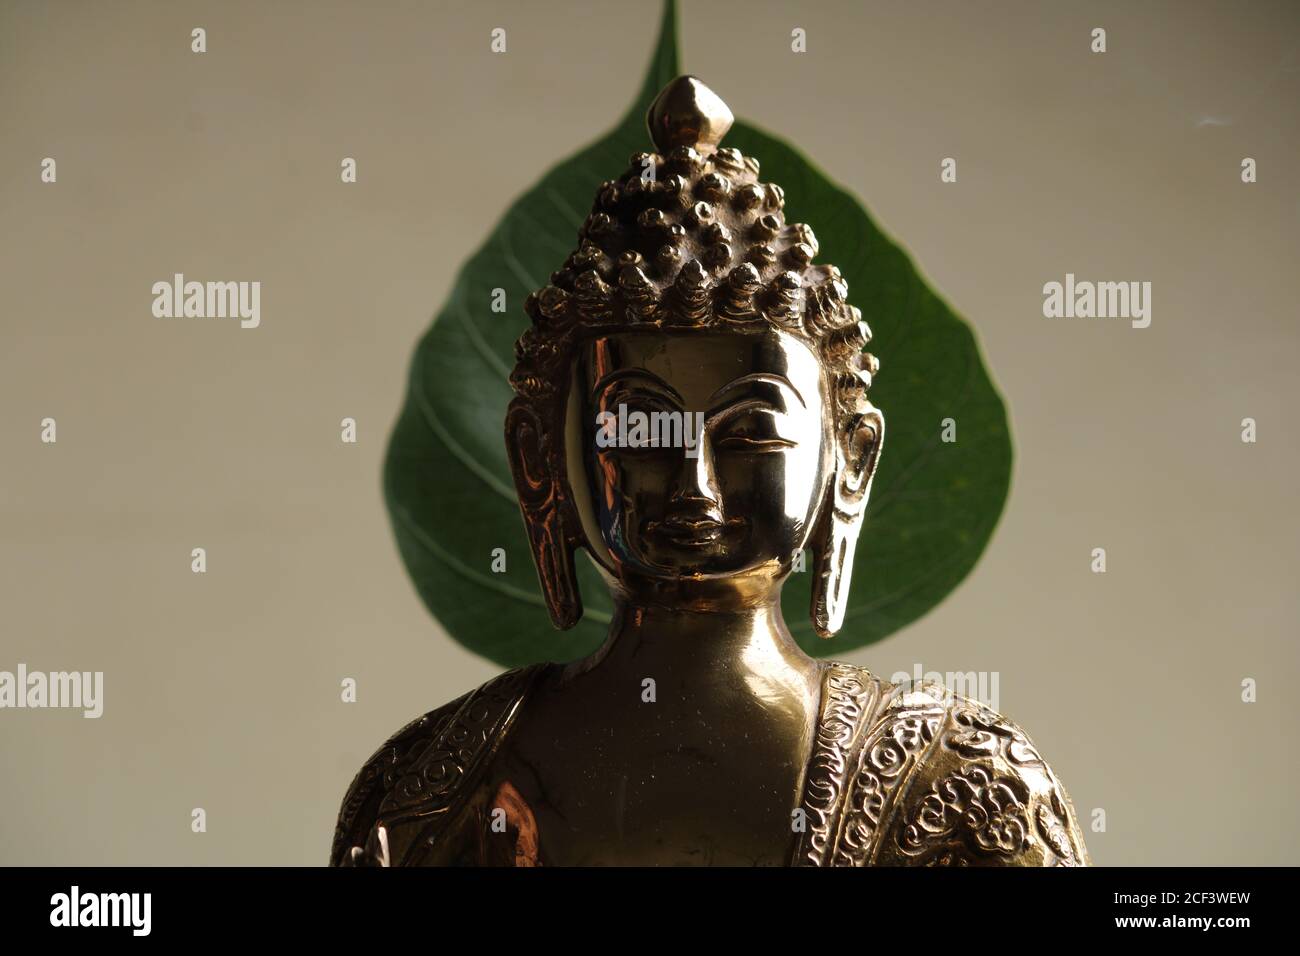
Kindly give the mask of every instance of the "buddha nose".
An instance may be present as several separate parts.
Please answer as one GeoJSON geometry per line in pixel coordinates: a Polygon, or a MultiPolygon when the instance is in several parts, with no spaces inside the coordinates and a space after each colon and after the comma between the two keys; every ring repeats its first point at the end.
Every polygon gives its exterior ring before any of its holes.
{"type": "Polygon", "coordinates": [[[695,447],[685,449],[673,494],[670,501],[670,509],[699,513],[720,521],[722,517],[714,473],[712,456],[702,435],[695,447]]]}

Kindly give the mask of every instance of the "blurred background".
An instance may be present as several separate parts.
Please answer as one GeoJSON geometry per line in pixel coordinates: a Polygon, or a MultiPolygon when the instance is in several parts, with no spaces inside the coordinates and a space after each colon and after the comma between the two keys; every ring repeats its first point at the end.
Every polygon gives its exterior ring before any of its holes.
{"type": "MultiPolygon", "coordinates": [[[[0,710],[0,864],[324,864],[341,795],[364,759],[399,725],[489,679],[498,669],[449,641],[418,600],[391,539],[379,475],[413,347],[461,266],[510,203],[554,163],[611,128],[635,96],[655,37],[658,3],[6,2],[0,13],[0,669],[105,671],[104,717],[64,710],[0,710]],[[150,285],[172,276],[262,282],[261,324],[152,318],[150,285]],[[358,159],[358,183],[339,183],[342,157],[358,159]],[[358,444],[339,442],[341,418],[357,419],[358,444]],[[57,419],[58,444],[40,443],[42,418],[57,419]],[[190,572],[193,547],[207,548],[207,574],[190,572]],[[190,53],[192,28],[207,29],[207,53],[190,53]],[[43,158],[57,159],[57,185],[40,182],[43,158]],[[342,678],[358,680],[357,703],[340,702],[342,678]],[[490,53],[490,32],[507,30],[508,53],[490,53]],[[207,833],[191,833],[192,808],[205,808],[207,833]]],[[[684,2],[680,7],[681,58],[744,118],[794,142],[855,194],[974,328],[1011,413],[1018,458],[1006,514],[978,568],[940,608],[885,642],[845,656],[885,677],[899,670],[998,671],[1001,709],[1028,730],[1071,792],[1097,864],[1297,864],[1300,828],[1294,815],[1297,655],[1297,312],[1300,7],[1289,3],[684,2]],[[1070,272],[1082,279],[1152,282],[1153,322],[1044,319],[1042,286],[1070,272]],[[958,183],[939,182],[942,158],[958,159],[958,183]],[[1093,27],[1107,30],[1107,53],[1089,52],[1093,27]],[[1241,183],[1242,158],[1257,160],[1259,182],[1241,183]],[[1242,418],[1258,421],[1258,442],[1241,442],[1242,418]],[[1107,574],[1090,572],[1095,547],[1107,549],[1107,574]],[[806,30],[807,53],[791,53],[792,29],[806,30]],[[1258,702],[1240,700],[1246,678],[1258,681],[1258,702]]]]}

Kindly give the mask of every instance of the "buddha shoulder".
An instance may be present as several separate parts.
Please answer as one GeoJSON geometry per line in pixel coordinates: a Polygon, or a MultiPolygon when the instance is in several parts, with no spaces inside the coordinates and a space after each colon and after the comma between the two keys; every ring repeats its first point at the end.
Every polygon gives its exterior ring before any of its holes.
{"type": "Polygon", "coordinates": [[[821,724],[805,790],[807,833],[801,838],[797,861],[806,865],[964,865],[1071,866],[1089,863],[1072,804],[1057,778],[1023,730],[988,707],[932,683],[890,684],[852,665],[831,664],[824,687],[821,724]]]}
{"type": "Polygon", "coordinates": [[[399,865],[415,851],[421,837],[436,830],[458,806],[458,800],[468,791],[512,721],[525,694],[542,667],[534,666],[504,673],[471,692],[406,724],[367,760],[350,785],[339,812],[329,863],[334,866],[367,865],[399,865]]]}

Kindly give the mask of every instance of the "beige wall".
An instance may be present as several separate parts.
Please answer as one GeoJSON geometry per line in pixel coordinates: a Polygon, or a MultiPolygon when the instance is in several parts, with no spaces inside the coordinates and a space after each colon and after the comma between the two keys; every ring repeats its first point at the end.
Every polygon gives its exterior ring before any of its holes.
{"type": "MultiPolygon", "coordinates": [[[[463,260],[510,202],[546,168],[611,125],[636,90],[652,39],[655,3],[3,3],[0,16],[0,666],[106,671],[105,715],[96,722],[67,711],[0,711],[0,863],[322,863],[341,792],[364,757],[402,722],[488,678],[495,669],[444,639],[417,599],[391,542],[379,490],[380,464],[412,347],[463,260]],[[152,319],[149,287],[172,274],[262,281],[262,328],[152,319]],[[359,158],[360,183],[338,183],[340,157],[359,158]],[[339,444],[341,417],[359,420],[360,445],[339,444]],[[340,677],[360,680],[360,703],[339,703],[340,677]],[[488,31],[507,27],[509,54],[488,54],[488,31]],[[189,53],[189,30],[207,27],[209,53],[189,53]],[[57,418],[58,445],[39,443],[38,422],[57,418]],[[58,159],[58,184],[38,182],[44,156],[58,159]],[[194,546],[208,548],[208,574],[188,570],[194,546]],[[189,832],[194,806],[208,811],[208,834],[189,832]]],[[[1298,9],[1294,4],[685,3],[683,65],[718,89],[738,114],[794,140],[860,197],[976,329],[1013,414],[1018,457],[1009,508],[979,568],[940,609],[878,647],[848,655],[883,674],[914,668],[1000,671],[1001,708],[1027,727],[1063,777],[1083,817],[1104,807],[1108,831],[1087,835],[1097,863],[1298,863],[1295,744],[1297,660],[1296,357],[1298,9]],[[1044,320],[1041,286],[1064,276],[1153,282],[1153,326],[1044,320]],[[1088,54],[1091,27],[1107,27],[1110,53],[1088,54]],[[959,183],[940,185],[939,160],[958,158],[959,183]],[[1241,157],[1258,159],[1260,182],[1239,182],[1241,157]],[[1091,548],[1108,549],[1108,574],[1089,573],[1091,548]],[[792,27],[808,30],[808,54],[788,52],[792,27]],[[1258,419],[1258,444],[1238,440],[1244,416],[1258,419]],[[1259,703],[1239,702],[1244,677],[1259,680],[1259,703]]]]}

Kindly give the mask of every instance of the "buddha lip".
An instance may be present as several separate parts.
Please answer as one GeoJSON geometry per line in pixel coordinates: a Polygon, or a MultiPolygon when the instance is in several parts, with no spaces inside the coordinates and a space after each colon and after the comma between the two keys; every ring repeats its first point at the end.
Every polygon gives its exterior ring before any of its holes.
{"type": "Polygon", "coordinates": [[[718,518],[710,515],[690,516],[677,515],[662,521],[651,521],[646,528],[648,533],[660,536],[674,544],[691,547],[702,547],[716,542],[721,536],[725,524],[718,518]]]}

